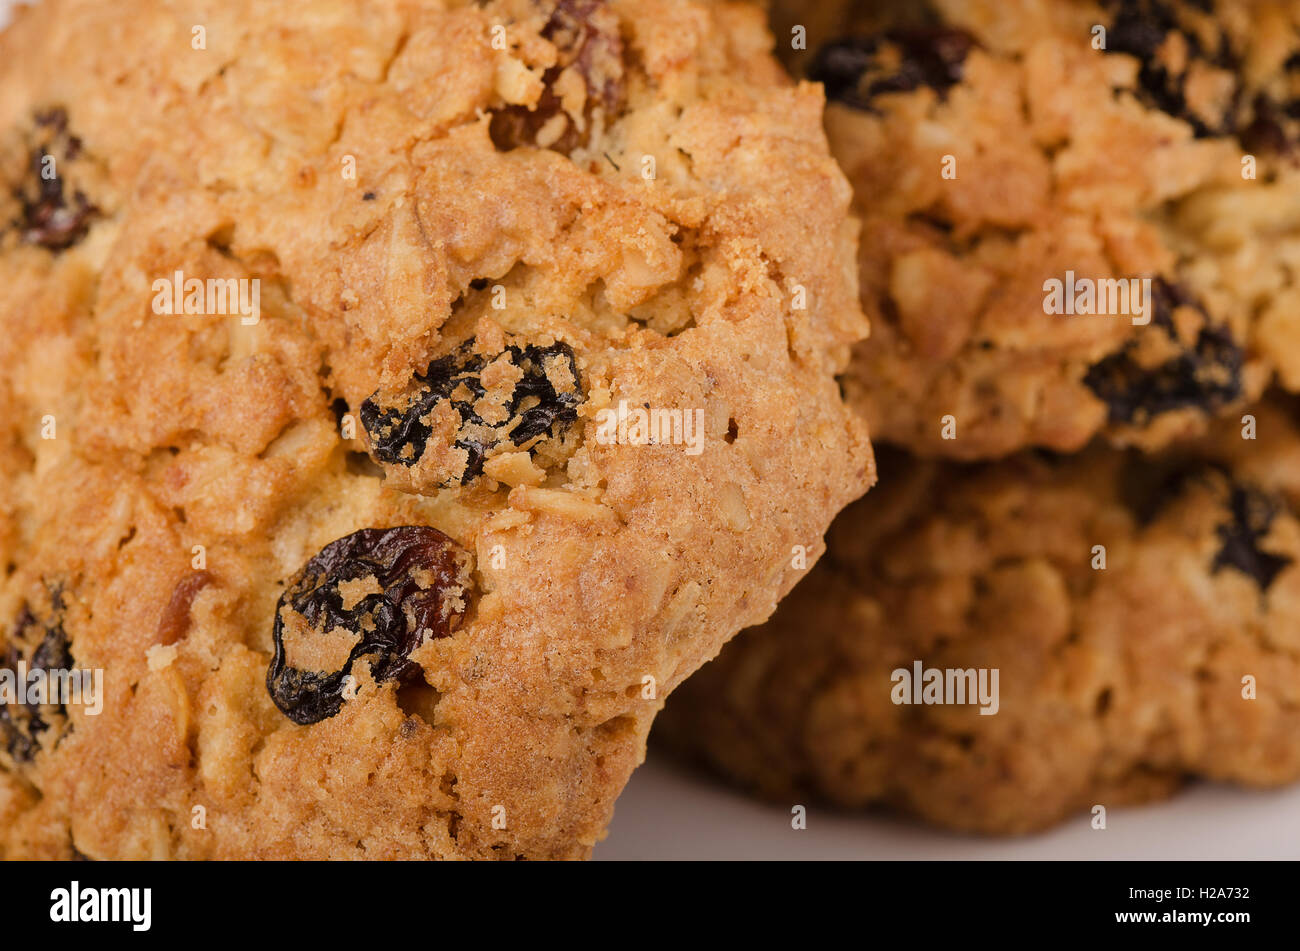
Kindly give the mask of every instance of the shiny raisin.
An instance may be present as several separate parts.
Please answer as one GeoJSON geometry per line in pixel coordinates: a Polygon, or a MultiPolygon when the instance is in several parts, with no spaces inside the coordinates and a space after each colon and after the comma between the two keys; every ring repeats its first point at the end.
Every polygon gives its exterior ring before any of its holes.
{"type": "Polygon", "coordinates": [[[430,417],[442,403],[454,408],[458,424],[449,444],[464,453],[463,461],[440,469],[439,482],[444,485],[467,484],[482,475],[485,459],[503,447],[525,448],[545,435],[557,436],[577,419],[577,408],[583,399],[574,352],[567,344],[508,346],[495,357],[476,353],[469,342],[450,354],[432,362],[423,374],[417,374],[408,388],[399,394],[376,393],[362,403],[359,416],[370,440],[372,452],[380,462],[414,467],[425,455],[434,429],[430,417]],[[489,389],[482,380],[489,366],[501,367],[503,360],[514,382],[499,382],[489,389]]]}
{"type": "Polygon", "coordinates": [[[295,723],[306,725],[334,716],[341,708],[356,662],[366,660],[375,682],[408,682],[419,678],[420,667],[408,658],[415,649],[429,639],[448,637],[457,630],[466,612],[472,585],[469,554],[441,531],[424,526],[404,526],[385,529],[363,529],[332,542],[311,559],[291,581],[278,602],[273,632],[274,652],[267,674],[267,688],[276,706],[295,723]],[[288,654],[311,655],[323,642],[355,641],[334,669],[305,669],[291,665],[288,654]]]}

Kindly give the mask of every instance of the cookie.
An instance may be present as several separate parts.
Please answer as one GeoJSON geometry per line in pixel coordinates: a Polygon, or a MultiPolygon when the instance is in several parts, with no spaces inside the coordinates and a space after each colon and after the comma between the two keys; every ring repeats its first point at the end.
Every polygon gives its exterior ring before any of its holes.
{"type": "Polygon", "coordinates": [[[1300,779],[1300,434],[1295,406],[1261,408],[1203,443],[1152,457],[1098,446],[1075,458],[1030,451],[993,464],[922,461],[899,454],[881,455],[881,486],[842,515],[828,534],[828,553],[764,626],[742,633],[669,700],[655,737],[705,762],[734,781],[787,804],[826,802],[849,808],[884,806],[951,828],[993,834],[1025,833],[1062,821],[1091,822],[1097,805],[1107,808],[1168,795],[1191,776],[1267,787],[1300,779]]]}
{"type": "Polygon", "coordinates": [[[819,86],[791,82],[775,61],[761,11],[748,5],[693,2],[313,0],[292,10],[238,0],[198,14],[179,7],[52,0],[19,14],[0,42],[0,439],[0,852],[11,858],[568,858],[585,856],[601,836],[663,698],[738,629],[762,621],[797,578],[791,548],[817,554],[831,515],[870,485],[874,466],[864,427],[843,405],[834,376],[867,328],[857,301],[849,186],[827,152],[819,86]]]}
{"type": "Polygon", "coordinates": [[[1115,445],[1153,449],[1202,432],[1215,417],[1236,414],[1275,380],[1290,391],[1300,388],[1300,296],[1294,278],[1300,254],[1300,127],[1292,117],[1300,76],[1300,3],[1249,2],[1013,0],[995,5],[936,0],[930,3],[775,3],[778,44],[793,69],[824,84],[831,146],[855,189],[854,209],[864,222],[859,262],[864,307],[873,325],[844,384],[847,396],[871,421],[874,436],[926,455],[982,460],[1032,446],[1074,452],[1099,433],[1115,445]]]}

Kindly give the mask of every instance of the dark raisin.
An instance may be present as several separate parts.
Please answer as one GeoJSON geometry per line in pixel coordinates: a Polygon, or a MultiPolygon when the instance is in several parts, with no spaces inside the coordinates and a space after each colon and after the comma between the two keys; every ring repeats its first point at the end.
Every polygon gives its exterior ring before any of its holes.
{"type": "Polygon", "coordinates": [[[1115,12],[1107,32],[1106,53],[1128,54],[1139,60],[1138,97],[1145,103],[1187,122],[1198,137],[1229,135],[1237,131],[1240,89],[1237,73],[1240,59],[1227,38],[1211,21],[1212,4],[1195,0],[1108,0],[1104,5],[1115,12]],[[1232,73],[1232,92],[1224,102],[1194,102],[1188,99],[1190,77],[1214,71],[1232,73]]]}
{"type": "Polygon", "coordinates": [[[976,40],[968,33],[959,29],[934,27],[893,31],[874,36],[852,37],[830,43],[820,48],[809,71],[809,78],[823,83],[827,98],[865,111],[874,111],[873,99],[883,94],[912,91],[922,87],[934,89],[943,97],[949,88],[961,81],[965,59],[976,40]]]}
{"type": "Polygon", "coordinates": [[[27,173],[12,191],[22,211],[17,224],[23,241],[55,251],[66,250],[86,236],[91,219],[99,212],[80,189],[68,189],[62,167],[82,155],[82,140],[68,134],[68,122],[65,110],[56,108],[36,114],[33,142],[30,147],[27,173]]]}
{"type": "Polygon", "coordinates": [[[408,656],[427,639],[448,637],[459,627],[467,608],[471,583],[468,553],[442,532],[423,526],[404,526],[385,529],[362,529],[328,544],[293,578],[278,602],[273,632],[274,654],[267,673],[267,689],[276,706],[297,724],[307,725],[331,717],[340,710],[354,665],[365,658],[376,682],[406,682],[417,679],[420,669],[408,656]],[[320,671],[289,666],[287,650],[302,651],[339,630],[357,638],[339,669],[320,671]],[[350,591],[340,590],[341,584],[356,583],[350,591]]]}
{"type": "Polygon", "coordinates": [[[378,461],[412,467],[424,456],[433,431],[429,416],[441,403],[449,403],[459,417],[459,427],[451,444],[467,453],[463,469],[445,472],[444,485],[467,484],[482,474],[484,462],[493,451],[508,444],[520,448],[545,435],[557,436],[577,419],[577,408],[583,399],[574,353],[568,345],[558,342],[550,346],[507,346],[502,354],[493,357],[474,353],[472,342],[464,344],[451,354],[433,361],[424,373],[416,376],[407,391],[392,398],[378,392],[362,403],[359,414],[378,461]],[[481,418],[479,402],[488,394],[480,376],[488,366],[506,358],[522,375],[508,390],[493,390],[498,417],[490,421],[481,418]]]}
{"type": "Polygon", "coordinates": [[[1267,535],[1279,508],[1276,501],[1255,489],[1234,484],[1231,490],[1228,501],[1230,520],[1218,526],[1216,530],[1222,544],[1213,561],[1212,572],[1217,573],[1226,567],[1234,568],[1252,578],[1262,591],[1266,591],[1280,572],[1293,562],[1290,557],[1262,551],[1259,547],[1260,540],[1267,535]]]}
{"type": "Polygon", "coordinates": [[[1253,488],[1242,486],[1233,486],[1227,505],[1232,518],[1216,528],[1222,544],[1214,559],[1213,570],[1217,572],[1225,567],[1233,567],[1253,578],[1262,590],[1266,590],[1284,568],[1292,563],[1292,557],[1262,551],[1259,547],[1260,540],[1267,535],[1280,507],[1274,499],[1253,488]]]}
{"type": "Polygon", "coordinates": [[[1140,340],[1129,340],[1121,350],[1102,359],[1087,371],[1083,381],[1106,405],[1110,422],[1144,424],[1162,413],[1192,407],[1211,414],[1241,398],[1244,352],[1226,327],[1212,325],[1209,316],[1200,304],[1177,285],[1158,277],[1152,280],[1151,291],[1152,320],[1146,332],[1159,328],[1173,341],[1177,341],[1173,314],[1176,307],[1195,307],[1205,319],[1191,348],[1182,347],[1178,354],[1157,366],[1148,366],[1139,359],[1140,340]]]}
{"type": "Polygon", "coordinates": [[[1233,568],[1251,577],[1262,591],[1266,591],[1281,571],[1293,562],[1291,557],[1262,551],[1259,546],[1282,507],[1277,500],[1256,488],[1235,482],[1229,469],[1220,462],[1196,461],[1180,456],[1156,457],[1133,451],[1127,457],[1120,475],[1120,497],[1135,515],[1139,525],[1148,526],[1165,513],[1177,501],[1209,492],[1228,513],[1228,519],[1215,527],[1220,544],[1211,564],[1211,571],[1216,574],[1225,568],[1233,568]]]}
{"type": "Polygon", "coordinates": [[[521,146],[540,144],[559,152],[568,153],[588,141],[594,110],[601,107],[607,120],[620,112],[624,96],[623,48],[616,15],[609,11],[604,0],[558,0],[541,32],[558,50],[558,61],[542,74],[543,90],[535,107],[510,106],[494,112],[490,126],[490,137],[499,149],[510,150],[521,146]],[[560,97],[555,94],[554,86],[563,72],[571,67],[579,72],[588,91],[582,129],[563,109],[560,97]],[[538,133],[558,116],[564,116],[563,127],[544,143],[538,143],[538,133]]]}
{"type": "MultiPolygon", "coordinates": [[[[52,594],[52,608],[49,618],[42,622],[26,603],[19,613],[7,643],[0,647],[0,668],[10,672],[16,689],[19,673],[70,671],[74,666],[68,638],[63,627],[63,601],[61,592],[56,589],[52,594]]],[[[46,702],[8,702],[0,697],[0,743],[16,765],[30,763],[40,748],[53,748],[67,728],[66,705],[47,695],[46,702]]]]}

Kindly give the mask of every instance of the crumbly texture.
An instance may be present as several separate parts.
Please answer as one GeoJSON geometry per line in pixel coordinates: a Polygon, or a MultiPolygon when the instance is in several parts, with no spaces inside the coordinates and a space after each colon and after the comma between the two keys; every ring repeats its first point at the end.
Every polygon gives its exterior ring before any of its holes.
{"type": "Polygon", "coordinates": [[[827,152],[819,87],[790,82],[773,59],[760,9],[686,0],[441,3],[430,0],[315,0],[292,8],[244,0],[211,5],[45,0],[0,37],[0,599],[4,668],[103,671],[103,707],[0,704],[0,853],[8,857],[173,858],[582,858],[601,836],[664,696],[739,629],[762,621],[799,576],[793,546],[817,553],[831,516],[873,480],[865,428],[843,406],[834,378],[866,327],[857,299],[848,185],[827,152]],[[704,448],[595,439],[601,409],[627,406],[702,412],[704,448]],[[225,311],[206,284],[198,314],[168,313],[190,280],[227,279],[225,311]],[[260,303],[254,323],[229,306],[256,279],[260,303]]]}
{"type": "Polygon", "coordinates": [[[1300,440],[1296,405],[1256,409],[1256,440],[1244,440],[1236,421],[1215,439],[1152,459],[1131,451],[1096,448],[1074,459],[1031,453],[987,464],[923,462],[906,456],[882,455],[880,488],[847,510],[830,530],[827,555],[765,626],[743,633],[674,695],[656,727],[656,738],[705,761],[740,784],[787,803],[828,802],[851,808],[884,805],[954,829],[1000,834],[1029,832],[1069,817],[1087,823],[1094,805],[1115,806],[1165,796],[1191,775],[1264,787],[1300,779],[1300,440]],[[918,659],[925,669],[999,669],[997,713],[982,715],[978,704],[896,704],[894,670],[913,672],[918,659]]]}
{"type": "Polygon", "coordinates": [[[855,188],[854,210],[864,221],[859,263],[864,307],[873,324],[844,386],[877,437],[928,455],[982,460],[1032,446],[1075,452],[1099,432],[1115,445],[1156,449],[1256,400],[1272,378],[1293,392],[1300,384],[1300,172],[1300,4],[1291,0],[1109,0],[1099,3],[1052,0],[777,3],[773,12],[777,42],[792,70],[826,84],[831,147],[855,188]],[[1068,272],[1089,282],[1152,279],[1151,306],[1135,326],[1133,303],[1109,297],[1100,314],[1048,313],[1048,281],[1066,281],[1068,272]],[[794,24],[806,28],[806,49],[792,49],[794,24]]]}

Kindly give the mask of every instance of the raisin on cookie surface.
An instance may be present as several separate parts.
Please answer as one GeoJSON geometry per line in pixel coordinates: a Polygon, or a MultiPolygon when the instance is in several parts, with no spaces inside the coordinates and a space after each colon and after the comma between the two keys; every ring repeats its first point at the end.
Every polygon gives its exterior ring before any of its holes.
{"type": "Polygon", "coordinates": [[[584,857],[600,837],[664,696],[739,629],[763,620],[794,581],[792,546],[818,551],[832,514],[868,487],[875,471],[863,425],[843,406],[834,377],[866,327],[858,303],[848,185],[826,150],[819,88],[790,82],[772,58],[761,12],[743,3],[500,0],[485,3],[319,0],[292,8],[233,1],[198,13],[188,6],[48,0],[0,34],[0,474],[0,662],[5,670],[100,671],[103,704],[0,703],[0,853],[10,857],[584,857]],[[694,441],[600,438],[602,411],[645,408],[697,426],[694,441]]]}
{"type": "Polygon", "coordinates": [[[1292,391],[1300,387],[1300,296],[1294,277],[1300,252],[1300,159],[1295,84],[1300,81],[1300,4],[1293,2],[1193,2],[1189,0],[1017,0],[988,4],[936,0],[926,3],[775,3],[777,43],[794,71],[823,83],[828,97],[827,128],[834,152],[855,187],[854,209],[864,222],[859,261],[864,308],[873,322],[844,387],[880,438],[925,454],[971,459],[995,457],[1030,445],[1073,452],[1099,432],[1116,445],[1155,449],[1257,399],[1272,377],[1292,391]],[[1145,281],[1148,304],[1142,313],[1111,281],[1145,281]],[[1051,280],[1086,313],[1071,313],[1052,298],[1051,280]],[[806,50],[791,49],[793,23],[806,28],[806,50]]]}
{"type": "Polygon", "coordinates": [[[1167,795],[1191,775],[1266,787],[1300,777],[1300,430],[1294,406],[1255,409],[1257,439],[1243,440],[1236,421],[1214,437],[1156,458],[1097,446],[1074,458],[1031,452],[990,464],[919,461],[901,454],[881,458],[881,486],[846,510],[828,533],[826,555],[765,626],[742,633],[671,698],[655,735],[764,795],[793,803],[816,799],[848,807],[888,806],[955,829],[1001,834],[1034,831],[1073,815],[1086,822],[1095,803],[1109,807],[1167,795]],[[947,674],[998,670],[996,702],[898,703],[896,670],[914,674],[916,662],[947,674]]]}

